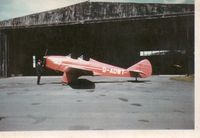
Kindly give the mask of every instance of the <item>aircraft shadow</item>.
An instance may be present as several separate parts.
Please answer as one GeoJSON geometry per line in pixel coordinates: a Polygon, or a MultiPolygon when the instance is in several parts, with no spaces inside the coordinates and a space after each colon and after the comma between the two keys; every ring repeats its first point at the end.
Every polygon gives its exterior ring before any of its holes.
{"type": "Polygon", "coordinates": [[[136,80],[138,81],[134,80],[127,80],[123,81],[97,81],[93,83],[124,83],[128,82],[137,83],[143,83],[150,82],[150,80],[136,80]]]}
{"type": "MultiPolygon", "coordinates": [[[[98,83],[125,83],[129,82],[136,83],[143,83],[150,82],[150,80],[136,80],[138,81],[134,80],[129,80],[119,81],[121,80],[116,81],[112,81],[106,80],[108,81],[104,80],[106,81],[93,81],[93,82],[89,80],[85,79],[78,79],[74,81],[69,84],[68,85],[73,89],[95,89],[95,84],[98,83]]],[[[39,85],[52,84],[64,84],[61,82],[52,82],[48,83],[42,83],[39,85]]]]}
{"type": "Polygon", "coordinates": [[[78,79],[74,81],[69,84],[70,87],[74,89],[95,89],[95,83],[86,79],[78,79]]]}
{"type": "MultiPolygon", "coordinates": [[[[74,89],[95,89],[95,83],[90,81],[86,79],[78,79],[74,81],[69,84],[66,84],[67,87],[67,85],[74,89]]],[[[66,85],[61,82],[50,82],[48,83],[40,83],[39,85],[54,84],[55,84],[66,85]]]]}
{"type": "Polygon", "coordinates": [[[151,81],[149,80],[127,80],[127,82],[138,83],[146,83],[151,81]]]}

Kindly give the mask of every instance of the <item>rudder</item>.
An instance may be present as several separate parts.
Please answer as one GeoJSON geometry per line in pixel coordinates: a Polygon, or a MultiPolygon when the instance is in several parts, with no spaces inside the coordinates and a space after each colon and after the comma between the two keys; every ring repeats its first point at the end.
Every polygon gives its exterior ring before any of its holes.
{"type": "Polygon", "coordinates": [[[141,78],[145,78],[151,76],[152,72],[152,66],[149,60],[145,59],[133,65],[127,69],[128,71],[135,72],[139,73],[139,74],[141,78]]]}

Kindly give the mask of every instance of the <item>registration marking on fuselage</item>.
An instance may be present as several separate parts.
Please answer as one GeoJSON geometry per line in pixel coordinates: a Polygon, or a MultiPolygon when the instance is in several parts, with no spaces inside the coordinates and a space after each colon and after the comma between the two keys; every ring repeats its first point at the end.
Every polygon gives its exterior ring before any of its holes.
{"type": "Polygon", "coordinates": [[[103,73],[107,73],[106,72],[113,74],[123,75],[125,71],[126,70],[115,68],[111,68],[103,67],[102,70],[103,73]]]}

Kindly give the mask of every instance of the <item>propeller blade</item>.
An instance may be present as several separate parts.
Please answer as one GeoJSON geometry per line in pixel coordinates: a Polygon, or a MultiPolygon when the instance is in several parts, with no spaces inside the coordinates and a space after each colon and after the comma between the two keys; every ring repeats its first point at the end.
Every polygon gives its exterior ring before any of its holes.
{"type": "Polygon", "coordinates": [[[48,52],[48,50],[47,48],[43,57],[42,66],[43,67],[47,66],[46,65],[46,58],[45,58],[48,52]]]}

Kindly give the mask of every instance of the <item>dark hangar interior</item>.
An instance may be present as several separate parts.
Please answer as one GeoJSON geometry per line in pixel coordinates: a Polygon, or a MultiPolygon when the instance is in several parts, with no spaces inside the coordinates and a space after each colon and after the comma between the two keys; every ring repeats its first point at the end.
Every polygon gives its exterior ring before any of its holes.
{"type": "MultiPolygon", "coordinates": [[[[93,58],[99,61],[126,68],[145,58],[149,59],[153,67],[153,74],[194,74],[194,5],[190,4],[151,4],[127,3],[93,2],[83,2],[77,4],[53,10],[2,21],[0,21],[0,76],[5,77],[22,75],[24,76],[35,75],[35,70],[33,67],[33,60],[41,59],[48,48],[48,55],[67,55],[71,53],[73,58],[76,58],[84,54],[85,59],[93,58]]],[[[55,73],[48,71],[45,75],[55,75],[55,73]]]]}

